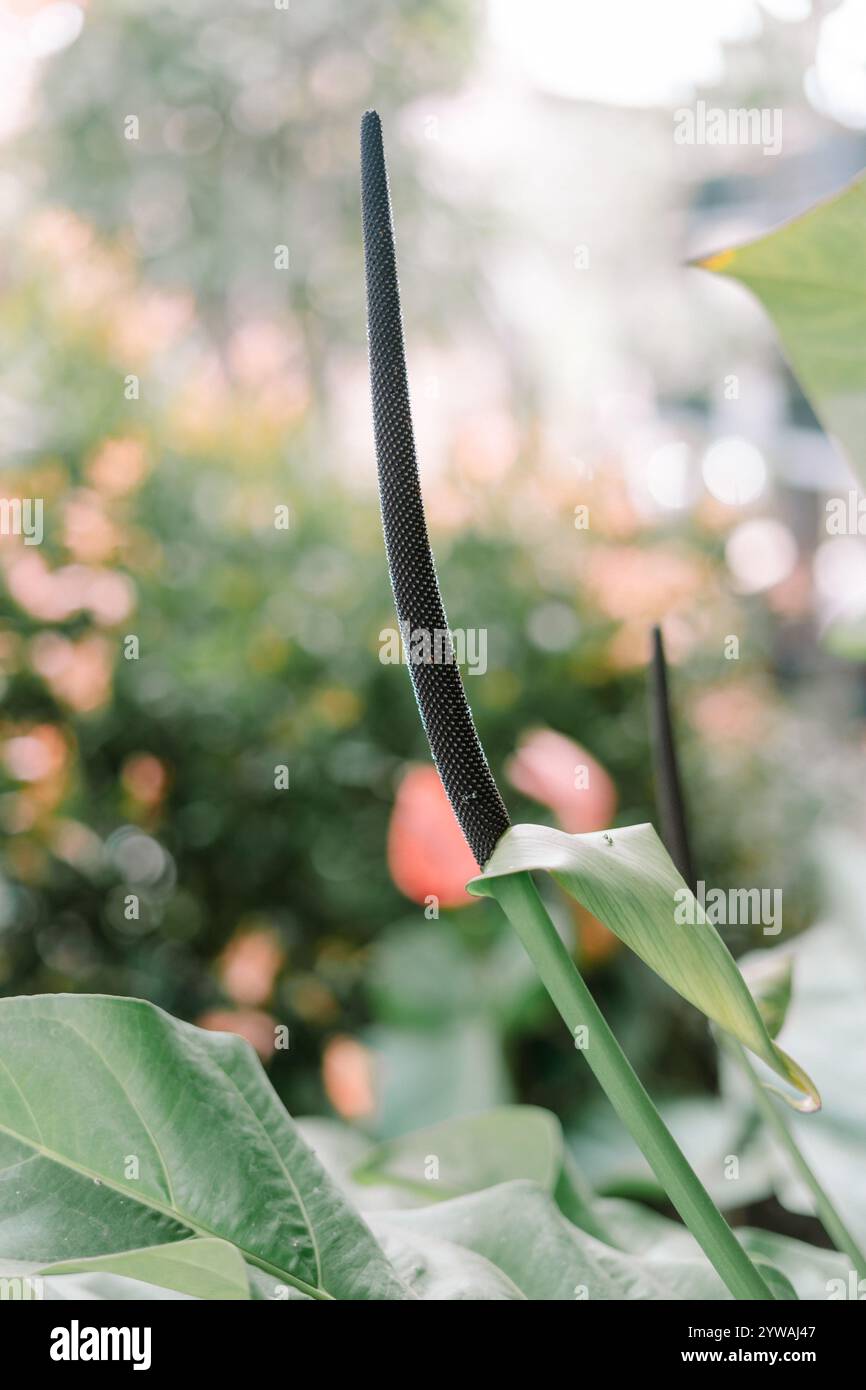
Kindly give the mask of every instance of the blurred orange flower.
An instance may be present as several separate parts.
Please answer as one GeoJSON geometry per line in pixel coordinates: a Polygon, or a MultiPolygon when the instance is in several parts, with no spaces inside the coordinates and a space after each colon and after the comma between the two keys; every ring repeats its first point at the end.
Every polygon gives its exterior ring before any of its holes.
{"type": "Polygon", "coordinates": [[[425,765],[409,767],[399,786],[389,828],[387,851],[389,868],[395,885],[412,901],[423,905],[428,897],[435,897],[440,907],[455,907],[475,901],[465,890],[466,881],[478,874],[478,867],[461,831],[435,768],[425,765]]]}
{"type": "Polygon", "coordinates": [[[150,808],[157,806],[164,796],[168,783],[167,771],[163,763],[152,754],[138,753],[130,756],[125,760],[121,772],[121,780],[125,789],[133,799],[141,805],[150,808]]]}
{"type": "Polygon", "coordinates": [[[371,1054],[359,1041],[347,1036],[336,1036],[329,1041],[324,1052],[322,1062],[323,1081],[326,1093],[335,1110],[345,1119],[359,1119],[371,1115],[375,1109],[374,1074],[374,1062],[371,1054]]]}
{"type": "Polygon", "coordinates": [[[80,561],[97,563],[107,560],[113,555],[120,543],[121,537],[119,530],[105,514],[102,502],[97,493],[79,488],[67,499],[64,515],[64,543],[73,556],[80,561]]]}
{"type": "Polygon", "coordinates": [[[566,736],[548,729],[539,729],[526,734],[506,768],[506,774],[513,785],[522,793],[552,810],[563,829],[572,835],[602,829],[610,825],[616,808],[616,789],[608,773],[586,750],[566,736]]]}
{"type": "Polygon", "coordinates": [[[620,939],[603,923],[577,902],[571,902],[570,905],[576,931],[579,962],[583,968],[590,969],[603,964],[612,956],[618,953],[621,947],[620,939]]]}
{"type": "Polygon", "coordinates": [[[134,489],[142,480],[147,470],[147,460],[143,443],[133,438],[112,438],[105,441],[91,460],[87,470],[89,479],[97,489],[113,497],[122,496],[134,489]]]}

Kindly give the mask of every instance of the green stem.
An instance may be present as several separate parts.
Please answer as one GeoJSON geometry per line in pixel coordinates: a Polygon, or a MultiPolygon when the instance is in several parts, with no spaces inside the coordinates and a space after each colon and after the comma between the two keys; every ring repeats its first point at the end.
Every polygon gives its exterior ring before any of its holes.
{"type": "Polygon", "coordinates": [[[828,1195],[803,1155],[788,1125],[786,1118],[761,1081],[741,1044],[726,1037],[722,1040],[728,1054],[733,1057],[749,1081],[761,1117],[784,1149],[797,1173],[810,1190],[814,1199],[816,1212],[827,1234],[837,1249],[847,1255],[860,1278],[866,1278],[866,1258],[828,1195]]]}
{"type": "Polygon", "coordinates": [[[725,1221],[668,1130],[601,1013],[551,921],[528,872],[487,879],[487,887],[510,920],[569,1031],[588,1029],[588,1045],[583,1054],[623,1124],[627,1127],[674,1206],[736,1300],[771,1300],[775,1297],[725,1221]]]}

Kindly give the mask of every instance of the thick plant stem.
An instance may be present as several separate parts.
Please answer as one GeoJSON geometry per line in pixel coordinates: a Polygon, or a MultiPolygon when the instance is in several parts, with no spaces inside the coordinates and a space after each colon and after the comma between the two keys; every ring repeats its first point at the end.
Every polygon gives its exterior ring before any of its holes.
{"type": "Polygon", "coordinates": [[[643,1153],[676,1210],[732,1294],[737,1300],[772,1300],[774,1295],[735,1237],[668,1130],[601,1013],[551,921],[528,872],[487,879],[487,888],[509,918],[563,1020],[577,1039],[577,1030],[587,1029],[586,1060],[614,1108],[643,1153]]]}
{"type": "Polygon", "coordinates": [[[750,1083],[756,1104],[763,1121],[785,1151],[794,1169],[812,1193],[816,1214],[836,1249],[848,1256],[859,1278],[866,1278],[866,1258],[828,1195],[802,1153],[790,1129],[786,1118],[761,1081],[741,1044],[732,1039],[724,1038],[724,1049],[736,1062],[750,1083]]]}

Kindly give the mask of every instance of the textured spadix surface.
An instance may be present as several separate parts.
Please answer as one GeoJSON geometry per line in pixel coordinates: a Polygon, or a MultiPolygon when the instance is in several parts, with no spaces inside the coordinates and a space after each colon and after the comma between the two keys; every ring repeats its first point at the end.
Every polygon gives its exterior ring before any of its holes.
{"type": "Polygon", "coordinates": [[[421,716],[437,769],[461,827],[478,864],[484,866],[509,820],[476,732],[451,644],[426,525],[415,450],[406,368],[390,199],[379,117],[374,111],[365,113],[361,133],[362,198],[367,295],[369,353],[375,436],[382,517],[391,580],[398,618],[410,656],[409,668],[421,716]],[[425,639],[435,656],[437,637],[450,660],[411,660],[411,652],[425,653],[425,639]]]}

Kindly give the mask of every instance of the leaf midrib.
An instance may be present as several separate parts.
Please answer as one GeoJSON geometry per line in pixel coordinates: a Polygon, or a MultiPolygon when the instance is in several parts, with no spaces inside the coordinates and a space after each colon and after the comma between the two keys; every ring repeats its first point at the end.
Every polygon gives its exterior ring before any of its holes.
{"type": "MultiPolygon", "coordinates": [[[[192,1219],[178,1209],[143,1194],[134,1192],[114,1179],[73,1160],[0,1123],[0,1131],[33,1151],[61,1167],[73,1171],[90,1180],[101,1183],[130,1200],[179,1222],[195,1235],[227,1240],[226,1236],[192,1219]]],[[[262,1257],[231,1240],[243,1257],[262,1270],[292,1285],[315,1300],[333,1301],[333,1296],[323,1289],[311,1285],[268,1261],[262,1257]]]]}
{"type": "MultiPolygon", "coordinates": [[[[172,1205],[175,1206],[175,1196],[167,1163],[155,1135],[130,1093],[129,1089],[117,1074],[100,1048],[69,1020],[63,1020],[62,1025],[68,1027],[99,1060],[120,1091],[125,1101],[130,1107],[147,1135],[162,1170],[169,1199],[172,1205]]],[[[10,1071],[6,1068],[35,1121],[41,1139],[42,1130],[23,1092],[10,1071]]]]}

